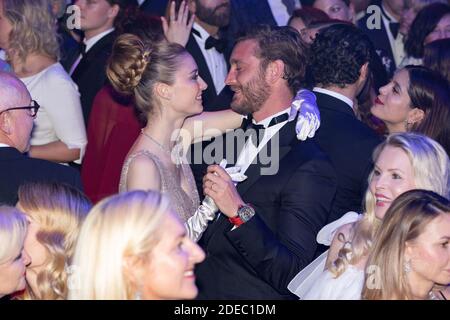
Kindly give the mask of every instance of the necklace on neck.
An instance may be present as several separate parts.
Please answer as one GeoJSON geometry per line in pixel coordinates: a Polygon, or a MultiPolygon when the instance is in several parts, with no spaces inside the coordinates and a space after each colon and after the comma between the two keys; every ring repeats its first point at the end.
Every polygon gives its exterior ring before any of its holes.
{"type": "Polygon", "coordinates": [[[165,146],[157,141],[142,129],[141,130],[141,134],[148,138],[151,141],[163,151],[168,154],[171,155],[172,151],[171,149],[165,146]]]}

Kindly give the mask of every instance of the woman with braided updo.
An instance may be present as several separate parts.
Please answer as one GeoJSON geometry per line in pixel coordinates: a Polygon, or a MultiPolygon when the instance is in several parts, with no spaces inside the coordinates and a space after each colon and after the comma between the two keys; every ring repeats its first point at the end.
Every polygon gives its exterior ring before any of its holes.
{"type": "MultiPolygon", "coordinates": [[[[230,110],[202,113],[202,91],[206,89],[206,83],[199,77],[197,65],[191,55],[180,45],[163,41],[156,44],[131,34],[123,34],[116,40],[107,70],[108,78],[115,89],[120,93],[133,96],[136,106],[147,122],[128,154],[123,166],[119,188],[120,193],[134,189],[155,190],[167,194],[174,210],[188,226],[188,230],[192,238],[197,239],[215,214],[215,207],[208,197],[199,208],[199,197],[191,170],[186,160],[182,157],[192,142],[220,135],[228,129],[238,128],[242,122],[242,116],[230,110]]],[[[311,125],[306,119],[306,126],[311,125]]]]}

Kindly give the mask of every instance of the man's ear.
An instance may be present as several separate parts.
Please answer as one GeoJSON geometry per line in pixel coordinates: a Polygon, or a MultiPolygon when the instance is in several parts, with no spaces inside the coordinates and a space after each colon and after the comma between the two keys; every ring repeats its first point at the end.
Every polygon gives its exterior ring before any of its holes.
{"type": "Polygon", "coordinates": [[[108,13],[108,17],[111,18],[115,19],[118,15],[120,10],[120,6],[118,4],[114,4],[109,10],[108,13]]]}
{"type": "Polygon", "coordinates": [[[172,96],[172,88],[168,85],[164,83],[160,82],[158,82],[157,84],[156,82],[154,89],[155,95],[161,99],[166,100],[170,100],[172,96]]]}
{"type": "Polygon", "coordinates": [[[351,2],[350,1],[349,7],[350,17],[350,21],[354,23],[356,22],[356,16],[355,7],[353,3],[351,2]]]}
{"type": "Polygon", "coordinates": [[[367,62],[363,64],[360,69],[360,79],[364,82],[365,82],[369,75],[369,63],[367,62]]]}
{"type": "Polygon", "coordinates": [[[276,82],[279,79],[284,77],[284,62],[281,60],[276,60],[269,63],[266,70],[266,80],[270,83],[276,82]]]}
{"type": "Polygon", "coordinates": [[[12,120],[9,114],[7,112],[0,115],[0,130],[4,135],[8,136],[12,134],[12,120]]]}

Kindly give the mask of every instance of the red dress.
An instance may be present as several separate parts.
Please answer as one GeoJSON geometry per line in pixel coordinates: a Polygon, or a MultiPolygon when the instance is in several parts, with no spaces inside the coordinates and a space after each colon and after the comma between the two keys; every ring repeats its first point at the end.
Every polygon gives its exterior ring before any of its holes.
{"type": "Polygon", "coordinates": [[[84,190],[87,196],[95,203],[107,196],[118,193],[118,189],[121,171],[123,163],[127,154],[140,132],[140,130],[143,126],[137,117],[135,109],[129,99],[119,97],[108,84],[99,91],[94,100],[87,131],[88,142],[83,162],[81,173],[84,190]]]}

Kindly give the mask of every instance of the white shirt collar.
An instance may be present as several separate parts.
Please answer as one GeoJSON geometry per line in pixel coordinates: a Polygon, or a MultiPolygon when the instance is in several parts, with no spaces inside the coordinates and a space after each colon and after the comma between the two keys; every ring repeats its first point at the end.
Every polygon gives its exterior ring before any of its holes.
{"type": "Polygon", "coordinates": [[[398,22],[398,20],[391,15],[386,9],[386,8],[383,3],[381,5],[384,13],[385,13],[386,16],[382,15],[385,19],[386,17],[389,22],[398,22]]]}
{"type": "Polygon", "coordinates": [[[10,145],[2,143],[0,143],[0,147],[12,147],[10,145]]]}
{"type": "Polygon", "coordinates": [[[200,35],[199,37],[197,34],[193,33],[197,40],[204,42],[207,40],[210,35],[204,28],[195,22],[194,21],[193,27],[200,35]]]}
{"type": "MultiPolygon", "coordinates": [[[[270,116],[256,123],[253,119],[253,121],[257,124],[262,124],[266,129],[270,123],[272,119],[284,113],[287,113],[289,115],[291,107],[288,107],[288,108],[270,116]]],[[[282,123],[284,123],[283,121],[282,123]]]]}
{"type": "Polygon", "coordinates": [[[314,87],[313,90],[314,91],[332,96],[344,102],[350,106],[353,109],[354,102],[352,100],[345,96],[337,92],[322,88],[316,87],[314,87]]]}
{"type": "Polygon", "coordinates": [[[85,39],[83,40],[86,46],[86,53],[91,48],[101,39],[108,34],[114,31],[115,29],[113,28],[111,28],[87,40],[85,39]]]}

